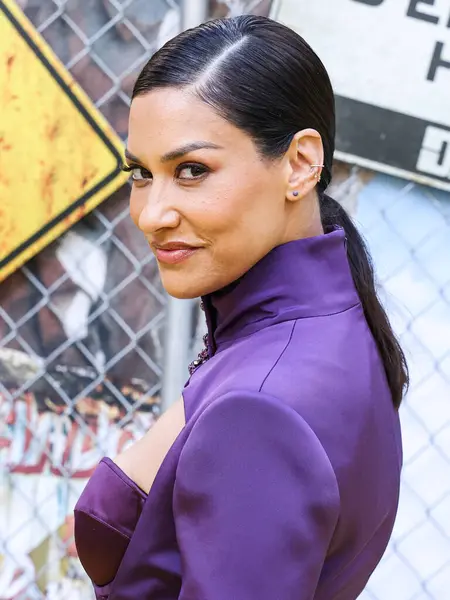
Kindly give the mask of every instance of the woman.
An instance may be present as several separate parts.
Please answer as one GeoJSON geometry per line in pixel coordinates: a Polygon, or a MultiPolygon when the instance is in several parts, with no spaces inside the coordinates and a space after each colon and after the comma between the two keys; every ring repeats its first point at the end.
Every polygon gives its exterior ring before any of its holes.
{"type": "Polygon", "coordinates": [[[364,244],[344,210],[324,192],[330,182],[335,129],[333,92],[324,66],[303,39],[284,26],[265,18],[246,16],[206,23],[173,39],[147,62],[135,85],[131,110],[126,170],[132,173],[131,215],[156,256],[164,286],[176,298],[203,298],[208,329],[206,349],[191,367],[191,376],[180,399],[139,442],[113,461],[103,459],[76,506],[76,541],[81,561],[95,585],[98,598],[166,600],[353,600],[359,595],[387,546],[397,509],[401,463],[401,445],[398,411],[407,378],[404,356],[375,293],[373,270],[364,244]]]}

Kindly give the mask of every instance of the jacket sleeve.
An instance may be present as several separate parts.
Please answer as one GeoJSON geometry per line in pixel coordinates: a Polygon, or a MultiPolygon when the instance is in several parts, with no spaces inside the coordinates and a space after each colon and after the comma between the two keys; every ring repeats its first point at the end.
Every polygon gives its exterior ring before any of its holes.
{"type": "Polygon", "coordinates": [[[180,456],[174,491],[174,511],[177,536],[182,562],[182,584],[179,600],[276,600],[308,600],[313,598],[339,513],[339,494],[334,473],[324,449],[305,421],[293,410],[277,400],[262,393],[229,393],[210,404],[195,422],[180,456]]]}

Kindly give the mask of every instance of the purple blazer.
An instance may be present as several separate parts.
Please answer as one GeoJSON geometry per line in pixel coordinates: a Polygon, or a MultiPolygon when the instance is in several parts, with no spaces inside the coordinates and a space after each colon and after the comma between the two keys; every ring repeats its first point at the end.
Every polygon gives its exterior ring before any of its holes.
{"type": "Polygon", "coordinates": [[[91,577],[96,564],[112,567],[113,575],[94,589],[101,600],[354,600],[360,594],[387,546],[397,510],[402,453],[398,414],[394,408],[379,355],[354,286],[347,259],[342,229],[319,237],[299,240],[277,247],[233,285],[204,298],[209,337],[209,360],[196,369],[183,390],[186,424],[163,461],[148,497],[110,460],[103,459],[76,505],[75,534],[80,558],[91,577]]]}

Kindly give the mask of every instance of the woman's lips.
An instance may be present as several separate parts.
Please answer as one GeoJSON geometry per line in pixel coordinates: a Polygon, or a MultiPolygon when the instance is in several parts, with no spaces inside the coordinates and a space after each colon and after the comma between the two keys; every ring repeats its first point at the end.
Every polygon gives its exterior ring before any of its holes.
{"type": "Polygon", "coordinates": [[[159,262],[169,264],[177,264],[186,260],[196,252],[200,249],[197,247],[181,246],[174,246],[160,247],[156,247],[156,256],[159,262]]]}

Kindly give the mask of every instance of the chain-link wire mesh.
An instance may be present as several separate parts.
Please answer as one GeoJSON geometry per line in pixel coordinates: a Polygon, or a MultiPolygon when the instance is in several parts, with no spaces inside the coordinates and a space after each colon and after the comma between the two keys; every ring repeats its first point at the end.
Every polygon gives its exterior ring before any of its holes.
{"type": "Polygon", "coordinates": [[[358,195],[356,214],[373,255],[381,286],[380,292],[407,355],[411,374],[411,387],[401,411],[404,447],[404,464],[399,512],[392,541],[382,563],[374,574],[364,598],[378,599],[415,600],[428,598],[443,600],[449,597],[450,583],[450,267],[450,198],[448,194],[389,177],[376,176],[358,195]]]}
{"type": "Polygon", "coordinates": [[[449,597],[450,583],[450,265],[450,194],[391,177],[375,174],[358,168],[339,165],[332,192],[354,216],[367,241],[374,260],[379,283],[379,291],[408,358],[411,380],[410,389],[401,409],[404,450],[404,463],[399,511],[392,540],[383,559],[362,596],[361,600],[420,600],[424,599],[443,600],[449,597]]]}
{"type": "MultiPolygon", "coordinates": [[[[144,240],[139,236],[129,218],[128,203],[129,188],[124,186],[99,208],[0,285],[0,567],[0,600],[29,600],[48,599],[85,600],[93,595],[76,557],[73,541],[73,506],[95,465],[103,455],[114,455],[147,431],[159,413],[166,299],[160,284],[156,266],[144,240]]],[[[131,90],[137,74],[154,51],[181,29],[180,0],[59,0],[19,0],[21,8],[122,139],[126,138],[131,90]]],[[[210,2],[211,16],[227,15],[228,8],[223,2],[210,2]]],[[[257,9],[261,2],[234,3],[234,10],[257,9]]]]}
{"type": "MultiPolygon", "coordinates": [[[[124,186],[99,208],[0,286],[0,465],[8,467],[0,471],[0,600],[57,600],[84,600],[92,595],[74,551],[72,509],[88,477],[102,455],[114,455],[151,426],[159,411],[166,298],[159,282],[156,266],[143,240],[137,235],[128,215],[128,186],[124,186]]],[[[379,276],[380,290],[409,357],[412,385],[402,410],[405,456],[400,511],[391,545],[362,597],[366,600],[445,600],[450,586],[450,200],[447,194],[337,163],[332,192],[356,218],[366,236],[379,276]]],[[[152,52],[180,29],[180,0],[46,0],[20,0],[20,6],[122,138],[126,137],[131,89],[136,75],[152,52]]],[[[249,12],[269,14],[270,0],[210,1],[210,17],[249,12]]]]}
{"type": "MultiPolygon", "coordinates": [[[[72,507],[102,454],[113,455],[149,429],[158,413],[163,351],[163,330],[166,301],[152,256],[130,222],[128,208],[129,187],[125,186],[100,207],[0,286],[0,462],[8,468],[2,472],[0,523],[0,599],[90,598],[91,590],[77,560],[73,542],[72,507]]],[[[179,31],[179,4],[172,0],[154,0],[150,11],[142,1],[88,0],[29,0],[20,4],[35,26],[122,138],[126,136],[131,87],[138,71],[156,48],[179,31]]]]}

